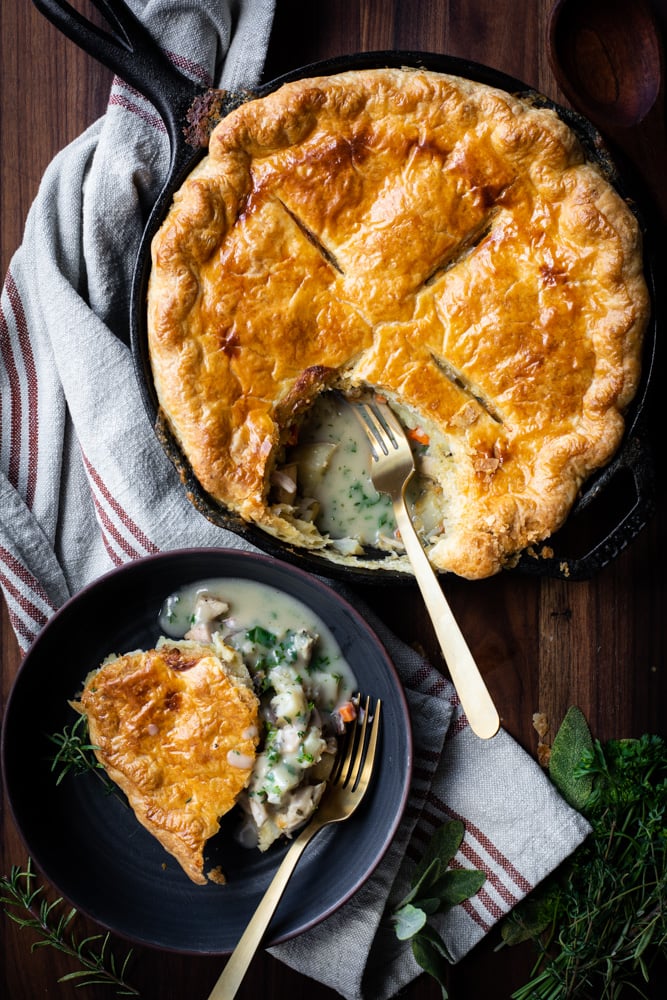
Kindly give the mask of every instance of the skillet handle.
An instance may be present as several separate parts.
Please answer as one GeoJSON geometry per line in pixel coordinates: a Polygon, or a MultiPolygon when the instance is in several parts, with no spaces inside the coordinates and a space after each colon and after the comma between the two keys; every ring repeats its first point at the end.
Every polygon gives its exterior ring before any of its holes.
{"type": "Polygon", "coordinates": [[[615,559],[646,525],[655,511],[656,491],[653,450],[645,430],[635,427],[635,432],[578,506],[574,508],[570,516],[576,519],[578,513],[582,513],[599,498],[608,504],[616,487],[614,481],[618,475],[626,477],[626,490],[618,499],[623,512],[618,514],[612,528],[580,555],[573,557],[564,552],[548,558],[522,557],[517,568],[530,575],[548,576],[575,581],[589,579],[615,559]]]}
{"type": "Polygon", "coordinates": [[[181,126],[192,101],[203,89],[176,69],[145,27],[123,0],[93,0],[94,4],[106,18],[111,30],[107,31],[88,20],[66,0],[32,0],[37,9],[67,37],[134,87],[156,107],[167,129],[174,150],[182,141],[181,126]]]}

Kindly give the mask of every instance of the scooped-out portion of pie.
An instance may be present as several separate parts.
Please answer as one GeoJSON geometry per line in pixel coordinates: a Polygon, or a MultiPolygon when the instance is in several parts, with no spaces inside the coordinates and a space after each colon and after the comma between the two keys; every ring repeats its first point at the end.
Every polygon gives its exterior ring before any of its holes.
{"type": "Polygon", "coordinates": [[[370,508],[379,501],[349,467],[350,437],[344,425],[334,431],[312,413],[336,413],[334,389],[346,394],[375,391],[395,408],[413,441],[419,475],[412,496],[414,516],[434,568],[473,579],[491,576],[562,525],[588,475],[607,463],[623,438],[623,412],[638,388],[642,339],[649,311],[639,228],[633,213],[555,112],[477,82],[418,69],[377,69],[299,80],[236,109],[213,129],[207,154],[181,187],[155,240],[148,299],[148,336],[153,378],[164,421],[211,500],[290,544],[319,550],[334,561],[410,571],[390,521],[369,540],[331,515],[331,492],[316,493],[325,472],[352,509],[370,508]],[[367,554],[378,547],[387,550],[379,564],[367,554]]]}

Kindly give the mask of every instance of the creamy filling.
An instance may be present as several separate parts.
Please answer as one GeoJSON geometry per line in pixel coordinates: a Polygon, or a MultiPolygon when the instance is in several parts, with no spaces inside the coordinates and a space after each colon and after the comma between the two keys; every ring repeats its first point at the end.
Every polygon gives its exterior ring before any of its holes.
{"type": "MultiPolygon", "coordinates": [[[[353,553],[369,548],[403,551],[390,498],[376,490],[371,479],[371,456],[367,438],[351,407],[335,393],[325,392],[317,398],[299,429],[298,443],[286,449],[284,460],[273,473],[271,499],[274,511],[285,518],[312,522],[321,535],[329,539],[334,547],[353,553]]],[[[426,545],[443,531],[445,516],[442,490],[429,474],[437,449],[441,454],[447,447],[442,443],[435,447],[430,434],[422,428],[413,415],[397,407],[397,412],[407,432],[415,458],[416,473],[406,492],[408,508],[416,530],[426,545]]]]}
{"type": "Polygon", "coordinates": [[[266,850],[278,837],[290,834],[307,820],[317,806],[337,746],[336,737],[344,728],[343,715],[350,712],[356,680],[336,641],[324,622],[300,601],[263,584],[241,579],[208,579],[182,588],[168,597],[160,613],[160,627],[170,638],[185,638],[234,648],[240,655],[249,672],[260,701],[261,742],[248,785],[237,800],[245,818],[237,834],[242,844],[266,850]]]}

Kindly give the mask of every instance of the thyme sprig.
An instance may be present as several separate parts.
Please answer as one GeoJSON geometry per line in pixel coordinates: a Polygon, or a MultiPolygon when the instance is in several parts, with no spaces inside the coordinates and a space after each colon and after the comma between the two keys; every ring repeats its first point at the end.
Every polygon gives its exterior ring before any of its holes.
{"type": "Polygon", "coordinates": [[[586,816],[593,831],[562,869],[508,916],[502,931],[505,944],[531,940],[539,952],[531,980],[512,995],[514,1000],[612,1000],[628,994],[644,997],[655,961],[667,959],[667,745],[659,736],[612,740],[604,745],[593,738],[579,709],[570,709],[554,741],[549,766],[550,775],[565,798],[586,816]]]}
{"type": "Polygon", "coordinates": [[[139,997],[140,993],[126,981],[126,971],[133,953],[131,948],[122,961],[118,961],[110,946],[110,933],[97,934],[78,939],[72,926],[78,910],[65,906],[61,897],[51,901],[44,896],[45,888],[37,883],[30,858],[25,870],[13,865],[9,876],[0,876],[0,902],[8,917],[21,927],[32,930],[40,936],[31,946],[31,952],[40,947],[50,946],[78,961],[81,967],[60,977],[58,982],[73,982],[77,988],[95,985],[107,985],[114,988],[117,996],[128,996],[139,997]]]}

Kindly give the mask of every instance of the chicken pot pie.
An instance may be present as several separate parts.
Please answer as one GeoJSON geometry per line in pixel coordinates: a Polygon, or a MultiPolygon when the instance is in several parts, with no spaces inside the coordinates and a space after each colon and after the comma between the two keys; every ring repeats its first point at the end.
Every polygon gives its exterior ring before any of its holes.
{"type": "Polygon", "coordinates": [[[201,485],[214,502],[287,543],[319,550],[333,560],[410,571],[399,544],[378,565],[321,530],[299,493],[282,495],[275,482],[307,412],[326,389],[377,391],[429,442],[422,482],[438,515],[425,540],[433,567],[472,579],[492,575],[562,525],[585,478],[609,461],[623,435],[623,414],[638,385],[642,336],[649,312],[638,227],[632,212],[598,168],[587,160],[576,137],[554,112],[474,81],[420,70],[379,69],[297,81],[233,111],[212,131],[208,154],[185,181],[155,239],[148,297],[148,338],[154,383],[163,418],[201,485]]]}

